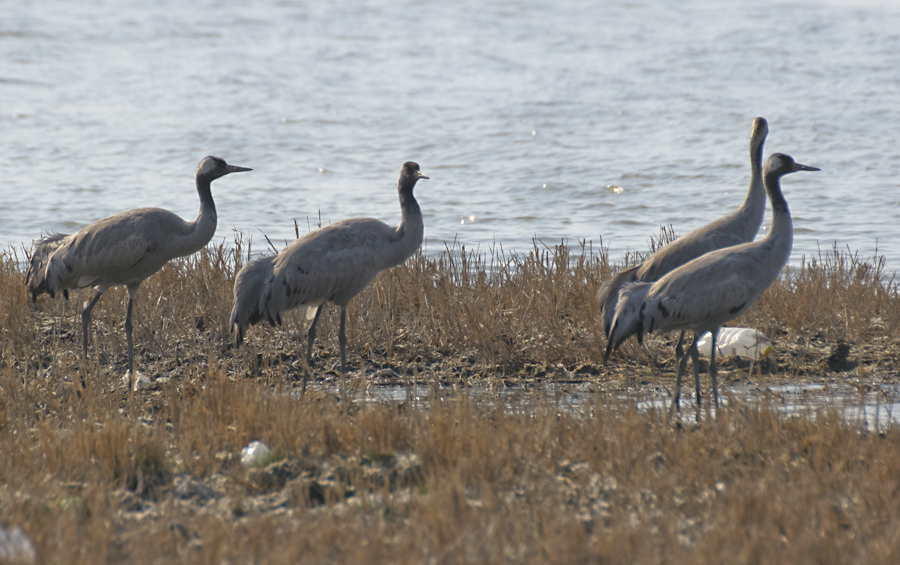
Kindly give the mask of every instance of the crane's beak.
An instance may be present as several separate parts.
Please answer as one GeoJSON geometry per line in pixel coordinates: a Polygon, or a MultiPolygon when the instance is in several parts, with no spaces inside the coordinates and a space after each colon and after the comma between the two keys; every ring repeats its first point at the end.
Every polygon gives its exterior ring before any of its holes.
{"type": "Polygon", "coordinates": [[[227,173],[252,171],[251,170],[253,169],[249,168],[232,165],[227,165],[226,170],[227,168],[227,173]]]}
{"type": "Polygon", "coordinates": [[[804,165],[799,163],[795,163],[793,168],[793,172],[800,171],[820,171],[821,169],[815,167],[804,165]]]}
{"type": "Polygon", "coordinates": [[[419,170],[417,179],[429,179],[431,178],[422,172],[420,171],[419,170]]]}

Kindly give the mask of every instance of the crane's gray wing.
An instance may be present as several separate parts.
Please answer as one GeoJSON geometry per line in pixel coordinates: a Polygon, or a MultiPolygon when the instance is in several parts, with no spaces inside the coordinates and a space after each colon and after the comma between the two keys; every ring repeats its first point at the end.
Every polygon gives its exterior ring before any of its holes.
{"type": "Polygon", "coordinates": [[[132,271],[144,261],[146,268],[139,269],[145,277],[159,269],[169,257],[163,252],[167,242],[184,230],[185,222],[171,212],[155,208],[145,208],[128,211],[106,218],[88,226],[68,238],[52,255],[50,268],[61,269],[59,276],[63,286],[89,287],[93,280],[112,274],[132,271]]]}
{"type": "Polygon", "coordinates": [[[278,254],[274,267],[274,277],[267,292],[268,314],[270,320],[280,321],[281,315],[287,310],[301,305],[316,306],[327,301],[345,304],[368,284],[382,268],[384,251],[393,229],[380,221],[363,218],[343,221],[328,225],[297,240],[278,254]]]}
{"type": "Polygon", "coordinates": [[[644,327],[651,332],[656,331],[664,333],[669,331],[692,328],[707,328],[717,326],[739,315],[759,296],[758,287],[732,259],[708,264],[693,270],[678,269],[657,282],[650,291],[643,309],[644,327]]]}

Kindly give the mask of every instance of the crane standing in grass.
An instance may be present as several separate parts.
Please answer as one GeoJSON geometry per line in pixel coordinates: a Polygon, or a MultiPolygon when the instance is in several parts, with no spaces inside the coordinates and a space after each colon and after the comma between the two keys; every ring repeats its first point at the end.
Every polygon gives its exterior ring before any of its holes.
{"type": "Polygon", "coordinates": [[[98,291],[82,313],[83,337],[83,355],[87,358],[88,337],[92,309],[105,291],[113,286],[126,286],[129,294],[125,324],[128,355],[128,375],[134,375],[134,363],[132,328],[132,311],[134,298],[141,282],[159,270],[171,259],[192,254],[206,246],[216,231],[217,215],[211,192],[211,181],[231,173],[252,170],[228,164],[220,158],[208,156],[201,161],[194,174],[201,205],[196,220],[186,221],[168,210],[157,208],[141,208],[125,211],[90,224],[73,235],[54,234],[39,240],[35,245],[26,277],[33,301],[42,293],[49,293],[52,298],[61,291],[68,300],[68,290],[95,287],[98,291]]]}
{"type": "MultiPolygon", "coordinates": [[[[711,376],[715,404],[718,408],[717,373],[715,358],[717,332],[724,323],[741,315],[778,276],[789,257],[792,245],[792,219],[780,186],[780,177],[798,171],[816,171],[820,169],[796,163],[789,155],[774,153],[763,168],[764,185],[772,204],[773,214],[770,228],[765,236],[759,240],[710,252],[675,269],[655,282],[631,282],[624,285],[620,293],[605,354],[605,358],[627,338],[636,333],[641,344],[644,333],[682,331],[677,347],[681,349],[684,330],[692,330],[695,337],[688,351],[692,359],[696,385],[698,420],[700,415],[700,392],[698,338],[708,330],[712,337],[709,372],[711,376]]],[[[677,364],[677,375],[673,406],[679,407],[681,381],[688,355],[682,355],[677,364]]]]}
{"type": "Polygon", "coordinates": [[[381,270],[401,264],[419,248],[423,239],[424,227],[422,213],[413,193],[417,180],[430,178],[421,172],[418,163],[409,161],[400,168],[398,188],[402,219],[398,226],[390,226],[373,218],[356,218],[338,221],[311,232],[298,239],[274,256],[263,257],[247,263],[236,277],[231,322],[236,347],[240,345],[248,327],[265,319],[272,325],[280,324],[285,311],[304,305],[312,321],[308,331],[306,361],[312,367],[312,349],[316,333],[316,326],[324,304],[330,301],[341,308],[339,335],[342,374],[346,374],[346,341],[345,330],[347,305],[381,270]]]}
{"type": "Polygon", "coordinates": [[[619,272],[600,288],[598,295],[600,303],[605,335],[609,338],[620,290],[626,283],[634,281],[652,282],[679,266],[713,250],[749,242],[754,239],[763,220],[765,211],[766,195],[761,173],[763,146],[768,133],[768,126],[765,118],[759,117],[753,121],[750,142],[751,179],[747,194],[741,205],[731,213],[711,223],[694,230],[659,249],[639,265],[619,272]]]}

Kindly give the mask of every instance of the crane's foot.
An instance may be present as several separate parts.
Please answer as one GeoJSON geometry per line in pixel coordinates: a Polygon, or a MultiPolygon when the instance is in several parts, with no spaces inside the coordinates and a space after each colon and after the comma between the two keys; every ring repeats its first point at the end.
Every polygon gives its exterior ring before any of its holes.
{"type": "Polygon", "coordinates": [[[680,394],[676,394],[672,401],[670,405],[667,418],[671,420],[677,412],[680,416],[680,394]]]}

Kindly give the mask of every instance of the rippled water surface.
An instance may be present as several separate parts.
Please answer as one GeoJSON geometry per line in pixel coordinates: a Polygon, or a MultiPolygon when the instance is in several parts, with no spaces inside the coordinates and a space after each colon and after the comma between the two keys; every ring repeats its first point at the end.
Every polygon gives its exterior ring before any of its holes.
{"type": "Polygon", "coordinates": [[[415,159],[431,177],[416,189],[426,217],[427,251],[435,252],[454,239],[470,248],[502,244],[507,250],[530,247],[535,237],[549,243],[587,239],[609,245],[615,260],[627,249],[646,250],[648,238],[670,223],[681,234],[739,205],[748,184],[748,142],[752,118],[764,115],[771,126],[765,152],[782,151],[823,171],[788,176],[782,185],[795,218],[794,262],[834,243],[867,256],[884,253],[892,270],[900,266],[900,119],[900,5],[892,2],[759,2],[571,1],[310,3],[252,0],[239,3],[174,1],[77,3],[52,0],[6,6],[0,28],[0,244],[19,246],[46,232],[72,230],[127,207],[162,206],[192,218],[199,207],[191,176],[201,157],[211,153],[255,171],[218,180],[213,187],[220,217],[216,241],[232,241],[234,228],[259,241],[293,239],[295,218],[304,232],[316,222],[362,215],[400,221],[394,180],[402,162],[415,159]]]}

